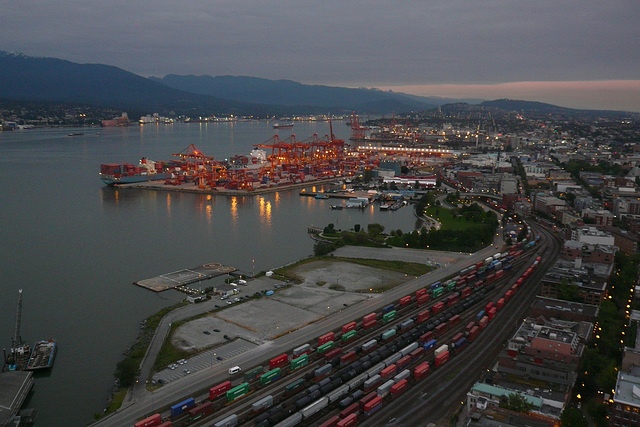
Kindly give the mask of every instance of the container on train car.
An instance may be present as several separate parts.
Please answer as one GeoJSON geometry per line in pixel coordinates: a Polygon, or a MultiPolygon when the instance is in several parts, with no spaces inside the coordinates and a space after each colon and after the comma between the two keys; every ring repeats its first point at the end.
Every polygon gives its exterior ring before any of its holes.
{"type": "Polygon", "coordinates": [[[433,332],[431,331],[429,332],[427,332],[421,336],[420,335],[419,342],[423,344],[433,339],[433,332]]]}
{"type": "Polygon", "coordinates": [[[265,397],[252,404],[251,408],[254,413],[260,412],[265,410],[273,406],[273,395],[269,395],[265,397]]]}
{"type": "Polygon", "coordinates": [[[431,298],[430,294],[426,293],[428,294],[424,294],[417,298],[417,305],[420,306],[427,304],[429,302],[431,298]]]}
{"type": "Polygon", "coordinates": [[[432,339],[424,344],[423,346],[423,350],[426,352],[430,352],[430,351],[434,350],[437,344],[436,340],[434,340],[432,339]]]}
{"type": "Polygon", "coordinates": [[[320,427],[335,427],[340,420],[340,417],[336,415],[330,418],[319,426],[320,427]]]}
{"type": "Polygon", "coordinates": [[[380,337],[382,341],[387,341],[391,339],[395,336],[397,332],[395,328],[394,330],[393,328],[382,333],[380,337]]]}
{"type": "Polygon", "coordinates": [[[316,352],[319,354],[322,354],[332,349],[335,345],[336,344],[332,341],[330,341],[316,348],[316,352]]]}
{"type": "Polygon", "coordinates": [[[134,427],[155,427],[161,424],[162,423],[162,419],[161,414],[157,413],[138,422],[134,424],[134,427]]]}
{"type": "Polygon", "coordinates": [[[310,344],[305,344],[303,345],[298,347],[294,349],[292,353],[293,357],[297,357],[303,354],[307,354],[311,351],[311,347],[310,344]]]}
{"type": "Polygon", "coordinates": [[[453,348],[456,350],[460,350],[466,346],[467,344],[467,339],[464,337],[454,341],[454,343],[453,348]]]}
{"type": "Polygon", "coordinates": [[[209,392],[209,400],[213,400],[222,395],[227,391],[231,389],[231,385],[232,385],[230,381],[226,381],[224,382],[211,388],[209,392]]]}
{"type": "Polygon", "coordinates": [[[270,383],[280,378],[281,373],[281,369],[279,368],[275,368],[277,369],[271,370],[260,376],[260,383],[261,385],[265,385],[270,383]]]}
{"type": "Polygon", "coordinates": [[[505,302],[505,300],[504,298],[500,298],[497,302],[496,304],[496,308],[497,310],[501,310],[504,306],[505,302]]]}
{"type": "Polygon", "coordinates": [[[385,382],[378,387],[376,391],[378,395],[379,396],[385,398],[388,394],[395,383],[392,379],[385,382]]]}
{"type": "Polygon", "coordinates": [[[429,319],[430,315],[430,310],[426,309],[428,310],[424,310],[418,314],[417,318],[417,322],[419,323],[423,322],[428,319],[429,319]]]}
{"type": "Polygon", "coordinates": [[[402,379],[394,384],[391,388],[390,393],[394,398],[405,392],[408,386],[408,382],[407,379],[402,379]]]}
{"type": "Polygon", "coordinates": [[[450,295],[447,298],[446,305],[450,307],[456,304],[459,300],[459,295],[457,292],[450,295]]]}
{"type": "Polygon", "coordinates": [[[342,348],[336,348],[332,350],[325,353],[325,361],[327,361],[327,362],[336,357],[337,357],[342,354],[342,348]]]}
{"type": "Polygon", "coordinates": [[[412,319],[408,319],[400,323],[400,330],[403,331],[411,328],[414,324],[414,320],[412,319]]]}
{"type": "Polygon", "coordinates": [[[356,425],[357,425],[357,420],[358,416],[354,413],[349,415],[343,419],[339,421],[336,425],[336,427],[352,427],[356,425]]]}
{"type": "Polygon", "coordinates": [[[505,302],[507,302],[512,298],[513,294],[514,293],[510,290],[509,290],[505,293],[504,300],[505,298],[505,302]]]}
{"type": "Polygon", "coordinates": [[[238,418],[236,414],[233,414],[229,416],[218,422],[214,424],[214,427],[234,427],[238,425],[238,418]]]}
{"type": "Polygon", "coordinates": [[[434,330],[434,333],[435,337],[439,337],[443,335],[448,329],[447,323],[441,323],[441,324],[437,326],[434,330]]]}
{"type": "Polygon", "coordinates": [[[366,416],[370,416],[372,415],[382,407],[383,403],[382,399],[380,396],[376,396],[375,398],[365,404],[363,411],[366,416]]]}
{"type": "Polygon", "coordinates": [[[397,370],[397,366],[394,364],[391,365],[383,369],[380,373],[380,377],[385,378],[395,375],[397,370]]]}
{"type": "Polygon", "coordinates": [[[468,323],[465,328],[465,332],[469,332],[475,325],[475,323],[476,322],[472,321],[468,323]]]}
{"type": "Polygon", "coordinates": [[[423,347],[419,347],[419,348],[415,350],[410,354],[411,360],[412,363],[417,361],[420,357],[421,358],[425,351],[423,347]]]}
{"type": "Polygon", "coordinates": [[[288,355],[285,353],[270,360],[269,365],[269,370],[272,370],[279,367],[286,365],[288,362],[288,355]]]}
{"type": "Polygon", "coordinates": [[[416,300],[420,298],[420,296],[426,295],[427,294],[427,290],[424,288],[420,288],[422,289],[417,290],[415,294],[416,300]]]}
{"type": "Polygon", "coordinates": [[[436,304],[431,308],[431,314],[434,315],[443,311],[445,307],[445,304],[442,302],[440,302],[436,304]]]}
{"type": "Polygon", "coordinates": [[[258,366],[258,367],[252,369],[245,372],[244,377],[244,381],[246,382],[250,382],[254,380],[260,375],[264,372],[264,370],[262,366],[258,366]]]}
{"type": "Polygon", "coordinates": [[[487,317],[486,315],[482,317],[479,322],[479,326],[481,330],[485,329],[487,327],[489,319],[488,320],[488,315],[487,317]]]}
{"type": "Polygon", "coordinates": [[[329,342],[334,341],[334,333],[332,332],[330,332],[323,335],[318,338],[318,346],[321,346],[329,342]]]}
{"type": "Polygon", "coordinates": [[[443,295],[444,291],[445,290],[441,287],[439,287],[432,290],[432,294],[433,298],[437,298],[443,295]]]}
{"type": "Polygon", "coordinates": [[[323,378],[330,374],[334,367],[330,364],[326,364],[321,367],[314,370],[314,376],[317,380],[319,378],[323,378]]]}
{"type": "Polygon", "coordinates": [[[449,360],[449,353],[450,352],[446,351],[440,354],[441,355],[436,356],[434,364],[437,367],[441,366],[449,360]]]}
{"type": "Polygon", "coordinates": [[[447,344],[443,344],[434,351],[434,353],[435,357],[436,357],[443,353],[448,351],[448,346],[447,344]]]}
{"type": "Polygon", "coordinates": [[[478,326],[474,326],[469,332],[467,338],[469,342],[473,342],[477,337],[479,333],[480,329],[478,326]]]}
{"type": "Polygon", "coordinates": [[[363,389],[366,392],[370,392],[375,389],[381,384],[383,379],[379,374],[375,374],[367,380],[365,381],[363,389]]]}
{"type": "Polygon", "coordinates": [[[405,296],[399,300],[399,303],[401,307],[408,305],[411,301],[411,296],[405,296]]]}
{"type": "Polygon", "coordinates": [[[289,396],[290,395],[297,393],[303,386],[304,388],[305,380],[301,378],[289,384],[285,387],[285,395],[289,396]]]}
{"type": "Polygon", "coordinates": [[[483,310],[479,312],[476,316],[476,321],[478,321],[484,317],[485,315],[485,311],[483,310]]]}
{"type": "Polygon", "coordinates": [[[171,406],[170,413],[171,418],[175,418],[181,415],[186,411],[191,408],[195,406],[195,398],[190,398],[178,403],[171,406]]]}
{"type": "Polygon", "coordinates": [[[489,320],[490,321],[494,319],[497,313],[497,309],[496,307],[492,307],[489,311],[487,316],[489,320]]]}
{"type": "Polygon", "coordinates": [[[381,314],[383,314],[383,315],[392,311],[395,309],[395,305],[393,304],[389,304],[382,309],[381,314]]]}
{"type": "Polygon", "coordinates": [[[349,364],[353,362],[357,359],[357,355],[355,351],[351,351],[341,356],[340,361],[340,366],[344,366],[349,364]]]}
{"type": "Polygon", "coordinates": [[[393,321],[391,320],[395,319],[397,312],[394,310],[392,310],[383,315],[382,320],[383,323],[387,323],[393,321]]]}
{"type": "Polygon", "coordinates": [[[457,325],[461,322],[461,318],[460,315],[455,315],[451,317],[448,322],[449,328],[453,327],[457,325]]]}
{"type": "Polygon", "coordinates": [[[341,334],[343,335],[347,333],[356,329],[357,325],[358,324],[354,321],[342,326],[341,330],[341,334]]]}
{"type": "Polygon", "coordinates": [[[423,362],[423,363],[417,366],[414,370],[414,377],[416,381],[418,381],[422,379],[428,375],[430,367],[429,362],[423,362]]]}
{"type": "Polygon", "coordinates": [[[395,383],[396,383],[402,380],[407,379],[411,376],[411,373],[409,369],[404,369],[395,375],[393,379],[395,383]]]}
{"type": "Polygon", "coordinates": [[[365,353],[366,353],[373,350],[377,345],[377,340],[373,339],[373,340],[368,341],[362,345],[362,352],[365,353]]]}
{"type": "Polygon", "coordinates": [[[290,370],[295,370],[307,365],[309,361],[308,356],[309,355],[305,354],[292,360],[290,364],[290,370]]]}
{"type": "Polygon", "coordinates": [[[342,419],[344,419],[349,416],[349,415],[358,413],[361,409],[361,407],[359,402],[355,402],[341,411],[338,416],[342,419]]]}
{"type": "Polygon", "coordinates": [[[491,308],[494,307],[494,303],[492,302],[490,302],[486,304],[485,309],[485,313],[488,313],[491,308]]]}

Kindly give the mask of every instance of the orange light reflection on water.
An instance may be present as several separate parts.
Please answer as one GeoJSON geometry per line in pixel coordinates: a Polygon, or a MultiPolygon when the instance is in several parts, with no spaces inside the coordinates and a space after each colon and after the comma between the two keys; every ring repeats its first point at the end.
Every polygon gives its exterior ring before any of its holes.
{"type": "Polygon", "coordinates": [[[271,202],[267,201],[262,197],[260,197],[259,204],[259,217],[262,224],[268,228],[271,226],[271,202]]]}
{"type": "Polygon", "coordinates": [[[238,216],[238,201],[237,197],[233,196],[232,198],[231,196],[231,207],[230,211],[231,215],[232,223],[233,226],[237,226],[238,216]]]}

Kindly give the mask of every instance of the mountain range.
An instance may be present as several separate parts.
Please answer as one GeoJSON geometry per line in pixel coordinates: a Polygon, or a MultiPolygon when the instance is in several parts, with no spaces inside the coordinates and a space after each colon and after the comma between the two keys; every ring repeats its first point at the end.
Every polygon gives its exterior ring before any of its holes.
{"type": "Polygon", "coordinates": [[[152,113],[186,115],[253,115],[258,117],[299,114],[348,114],[352,112],[378,114],[401,113],[426,110],[453,103],[454,108],[493,108],[506,110],[563,113],[582,111],[537,102],[505,100],[490,101],[449,99],[434,97],[425,97],[367,88],[351,88],[304,84],[288,80],[270,80],[256,77],[234,76],[218,76],[168,75],[162,78],[140,76],[117,67],[103,64],[81,64],[55,58],[32,57],[21,54],[0,51],[0,100],[26,102],[60,102],[114,108],[147,114],[152,113]]]}

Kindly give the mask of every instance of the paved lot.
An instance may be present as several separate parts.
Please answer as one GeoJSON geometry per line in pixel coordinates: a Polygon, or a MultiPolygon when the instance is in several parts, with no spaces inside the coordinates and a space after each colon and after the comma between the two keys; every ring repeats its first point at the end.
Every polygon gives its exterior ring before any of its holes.
{"type": "Polygon", "coordinates": [[[404,248],[387,248],[383,249],[377,248],[350,246],[345,246],[337,249],[333,253],[335,257],[355,258],[363,258],[383,260],[394,260],[432,265],[447,265],[467,258],[471,255],[467,253],[434,251],[404,248]]]}

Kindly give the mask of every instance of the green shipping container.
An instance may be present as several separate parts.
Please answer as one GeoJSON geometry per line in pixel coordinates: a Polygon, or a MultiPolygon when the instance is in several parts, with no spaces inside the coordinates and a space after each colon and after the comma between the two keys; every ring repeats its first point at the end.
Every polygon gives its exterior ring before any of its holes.
{"type": "Polygon", "coordinates": [[[226,396],[227,402],[231,402],[234,401],[248,392],[249,388],[249,384],[248,383],[244,383],[237,386],[226,392],[226,396]]]}
{"type": "Polygon", "coordinates": [[[442,295],[444,291],[442,287],[437,287],[439,288],[435,288],[432,292],[432,296],[435,298],[436,298],[442,295]]]}
{"type": "Polygon", "coordinates": [[[383,340],[387,340],[396,335],[396,330],[394,329],[390,329],[382,334],[382,338],[383,340]]]}
{"type": "Polygon", "coordinates": [[[396,311],[394,310],[385,314],[382,319],[383,323],[386,323],[394,319],[396,315],[396,311]]]}
{"type": "Polygon", "coordinates": [[[327,351],[328,350],[333,348],[335,344],[334,341],[331,341],[324,344],[317,348],[317,353],[321,354],[327,351]]]}
{"type": "Polygon", "coordinates": [[[348,332],[342,336],[342,341],[348,341],[354,338],[355,338],[357,332],[355,331],[357,330],[353,330],[348,332]]]}
{"type": "Polygon", "coordinates": [[[304,366],[308,364],[308,355],[306,354],[294,359],[290,362],[290,369],[293,370],[297,369],[304,366]]]}
{"type": "Polygon", "coordinates": [[[267,372],[261,376],[260,377],[260,382],[262,385],[266,385],[279,378],[281,373],[281,368],[277,368],[275,369],[267,372]]]}
{"type": "Polygon", "coordinates": [[[287,394],[291,394],[295,392],[297,390],[303,387],[305,383],[305,380],[301,378],[289,384],[285,387],[285,393],[287,394]]]}
{"type": "Polygon", "coordinates": [[[260,366],[248,371],[244,374],[244,377],[245,381],[251,381],[264,372],[264,370],[262,366],[260,366]]]}
{"type": "Polygon", "coordinates": [[[454,282],[450,282],[447,286],[447,290],[450,291],[455,290],[457,281],[452,281],[454,282]]]}

